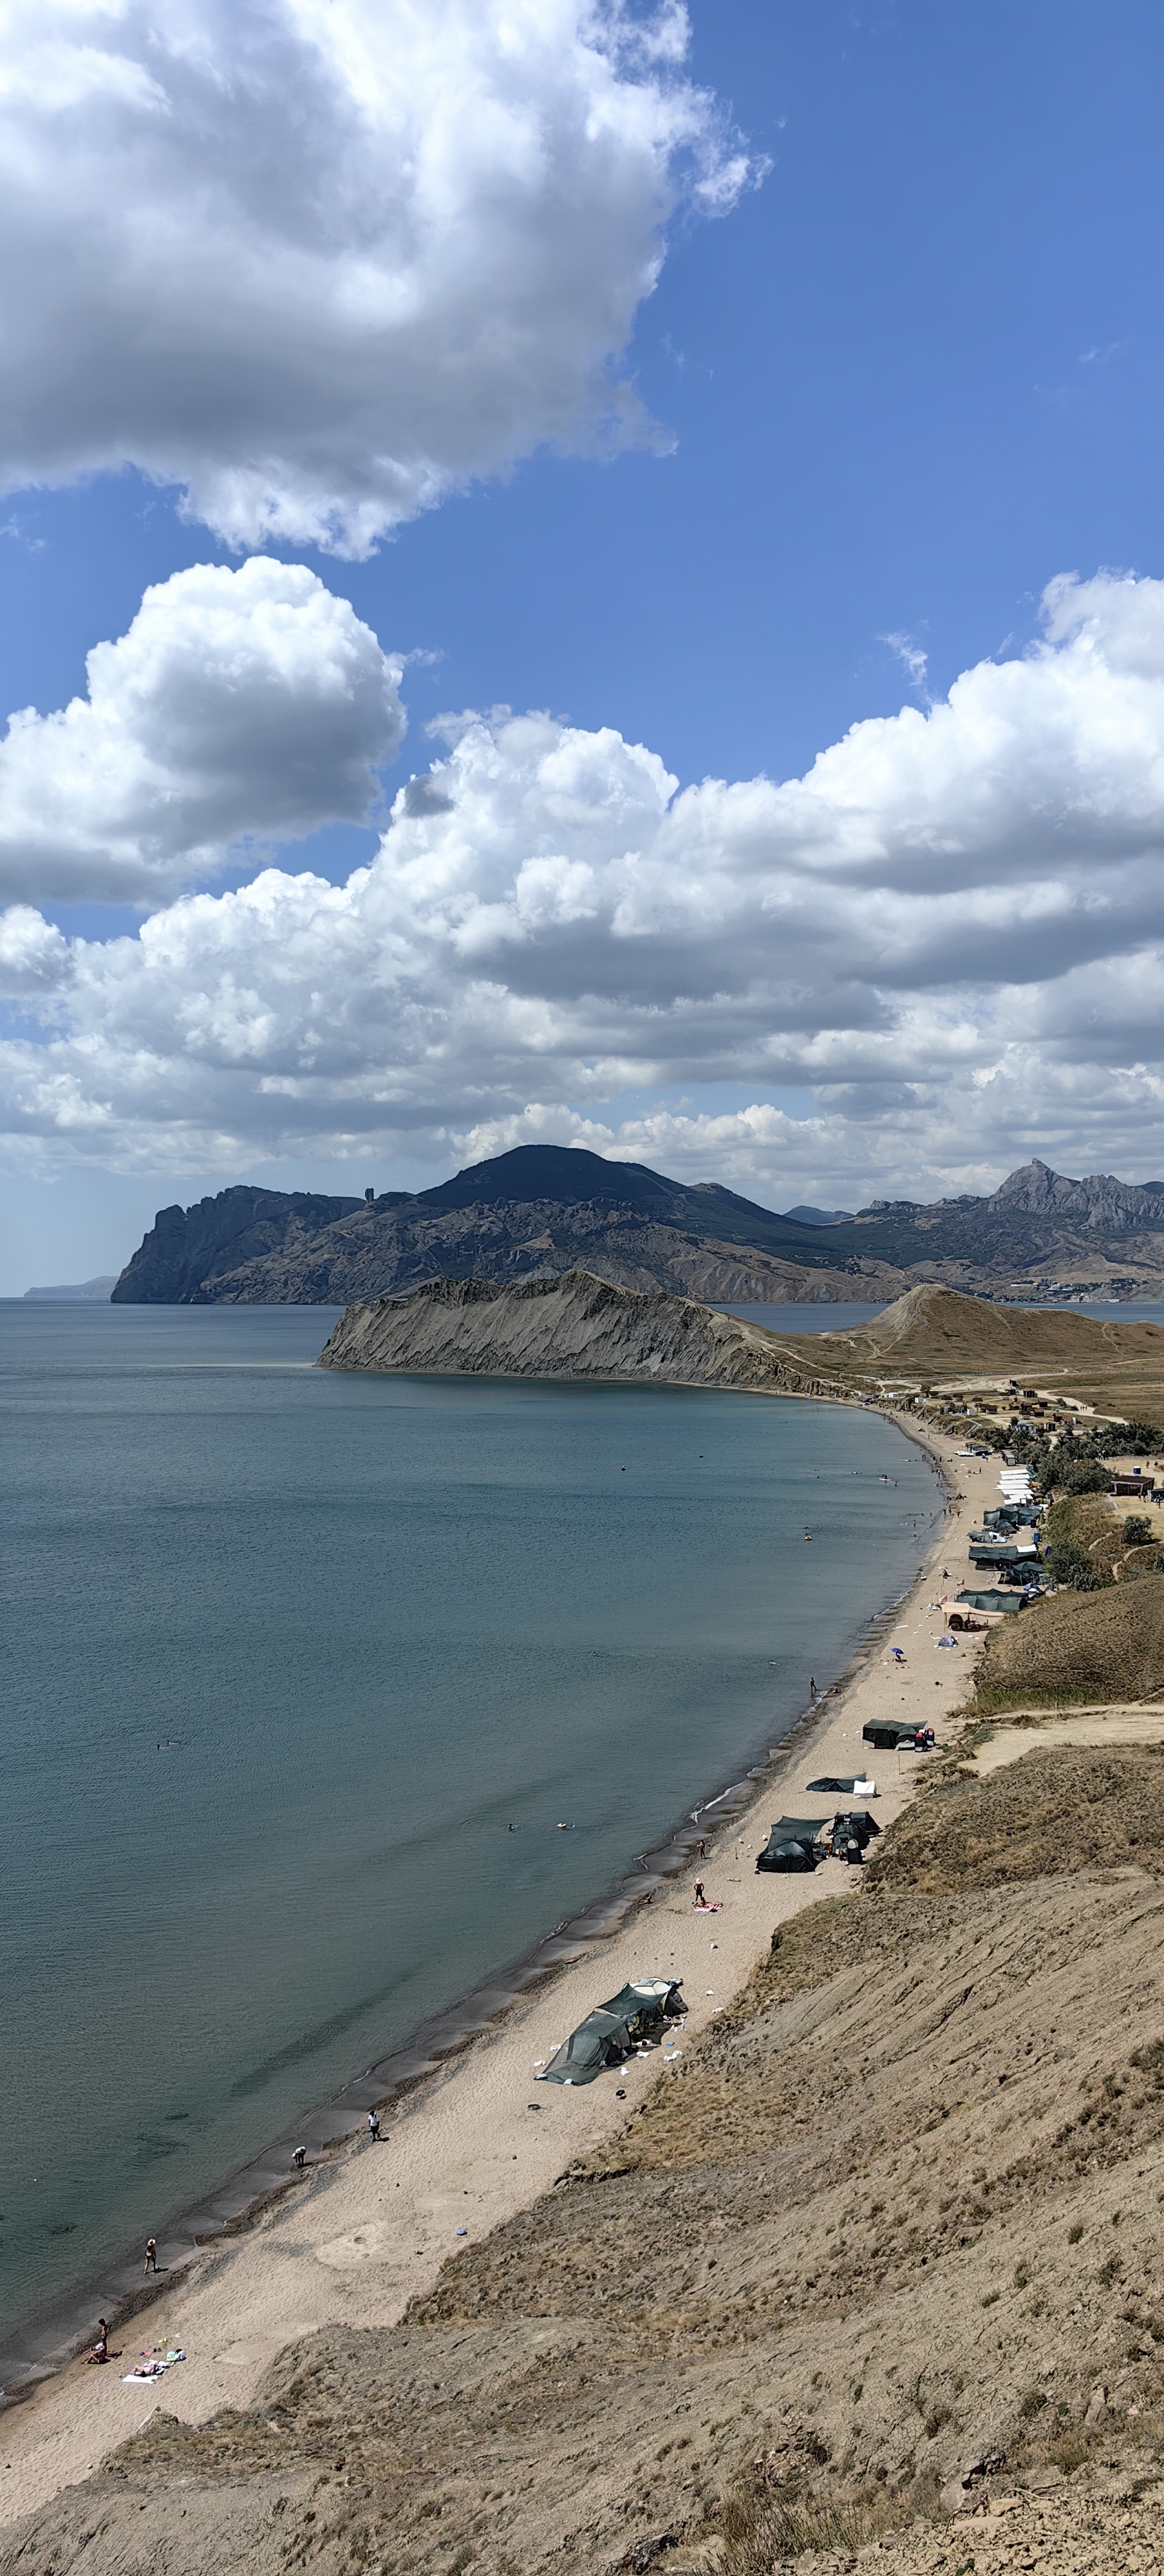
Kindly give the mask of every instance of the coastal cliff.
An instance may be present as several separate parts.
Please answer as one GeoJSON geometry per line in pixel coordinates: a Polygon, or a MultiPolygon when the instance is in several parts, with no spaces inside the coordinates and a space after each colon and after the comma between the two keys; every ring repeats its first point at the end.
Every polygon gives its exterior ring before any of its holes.
{"type": "Polygon", "coordinates": [[[635,1381],[821,1395],[842,1391],[760,1327],[668,1293],[638,1293],[576,1268],[562,1275],[500,1285],[474,1280],[432,1280],[409,1296],[348,1305],[316,1364],[338,1369],[635,1381]]]}

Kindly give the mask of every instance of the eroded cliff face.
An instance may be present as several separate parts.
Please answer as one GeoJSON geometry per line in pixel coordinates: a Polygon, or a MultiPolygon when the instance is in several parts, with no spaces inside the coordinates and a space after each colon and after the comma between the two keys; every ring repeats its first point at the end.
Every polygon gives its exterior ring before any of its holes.
{"type": "Polygon", "coordinates": [[[685,1298],[622,1288],[580,1269],[559,1276],[498,1285],[477,1280],[435,1280],[407,1296],[348,1306],[317,1363],[330,1368],[654,1382],[822,1395],[841,1391],[761,1327],[718,1313],[685,1298]]]}
{"type": "Polygon", "coordinates": [[[278,2356],[253,2406],[184,2424],[164,2404],[103,2468],[0,2537],[3,2576],[344,2576],[389,2569],[393,2576],[547,2576],[561,2568],[684,2576],[850,2576],[857,2566],[881,2576],[1015,2576],[1156,2576],[1164,2462],[1164,1766],[1152,1748],[1038,1749],[983,1781],[966,1781],[953,1761],[890,1831],[862,1890],[816,1904],[779,1930],[751,1985],[657,2082],[620,2134],[515,2217],[448,2258],[434,2288],[385,2329],[324,2328],[278,2356]]]}

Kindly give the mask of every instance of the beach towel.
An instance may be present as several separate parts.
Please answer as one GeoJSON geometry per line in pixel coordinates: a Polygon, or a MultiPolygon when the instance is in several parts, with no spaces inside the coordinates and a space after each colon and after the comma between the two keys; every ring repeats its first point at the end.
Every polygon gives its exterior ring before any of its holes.
{"type": "Polygon", "coordinates": [[[163,2357],[143,2358],[137,2367],[129,2373],[121,2375],[122,2384],[145,2383],[153,2382],[175,2363],[185,2361],[186,2355],[184,2349],[171,2349],[163,2357]]]}

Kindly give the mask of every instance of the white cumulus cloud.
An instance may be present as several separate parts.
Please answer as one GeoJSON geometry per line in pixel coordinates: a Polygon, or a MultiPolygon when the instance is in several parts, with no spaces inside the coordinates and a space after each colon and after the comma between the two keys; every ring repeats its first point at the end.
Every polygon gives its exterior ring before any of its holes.
{"type": "Polygon", "coordinates": [[[87,655],[88,694],[46,717],[29,708],[13,716],[0,747],[0,894],[11,897],[155,902],[194,877],[211,874],[242,839],[301,838],[328,820],[360,820],[378,791],[375,766],[395,757],[405,727],[398,691],[402,664],[383,653],[373,632],[311,572],[253,556],[239,570],[195,566],[148,590],[127,634],[87,655]]]}
{"type": "Polygon", "coordinates": [[[440,1165],[542,1134],[728,1181],[770,1201],[978,1187],[1035,1151],[1075,1168],[1153,1176],[1164,1082],[1159,1002],[1164,951],[1164,583],[1105,576],[1050,586],[1043,639],[1025,658],[969,669],[939,705],[857,725],[798,781],[679,784],[650,749],[538,715],[467,714],[450,723],[430,772],[398,791],[377,856],[341,886],[269,867],[237,892],[191,894],[150,917],[136,938],[65,943],[26,908],[7,917],[8,986],[24,1011],[0,1059],[10,1131],[39,1153],[236,1172],[259,1155],[409,1153],[440,1165]],[[717,1084],[750,1107],[684,1107],[682,1093],[717,1084]],[[798,1120],[765,1098],[792,1088],[813,1094],[814,1117],[798,1120]],[[627,1093],[671,1102],[627,1120],[602,1108],[627,1093]]]}
{"type": "Polygon", "coordinates": [[[477,476],[499,472],[546,440],[575,448],[656,438],[631,387],[612,372],[663,260],[663,227],[677,200],[722,214],[755,175],[710,97],[685,78],[686,12],[673,0],[644,18],[615,0],[256,0],[8,0],[0,78],[0,314],[5,354],[0,479],[11,489],[129,463],[186,491],[188,510],[236,547],[310,543],[359,557],[392,527],[477,476]]]}

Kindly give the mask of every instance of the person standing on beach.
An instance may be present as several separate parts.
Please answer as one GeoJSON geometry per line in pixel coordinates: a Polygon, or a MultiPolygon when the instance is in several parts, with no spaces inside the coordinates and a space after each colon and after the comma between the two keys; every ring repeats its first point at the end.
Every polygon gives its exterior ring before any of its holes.
{"type": "Polygon", "coordinates": [[[156,2241],[152,2236],[147,2241],[143,2270],[147,2274],[158,2272],[156,2241]]]}
{"type": "Polygon", "coordinates": [[[378,2142],[381,2134],[379,2114],[377,2110],[370,2110],[368,2114],[368,2131],[370,2139],[378,2142]]]}
{"type": "Polygon", "coordinates": [[[102,2364],[108,2361],[108,2322],[102,2317],[98,2322],[97,2338],[93,2347],[86,2357],[90,2364],[102,2364]]]}

